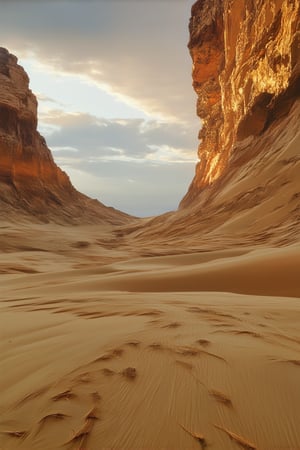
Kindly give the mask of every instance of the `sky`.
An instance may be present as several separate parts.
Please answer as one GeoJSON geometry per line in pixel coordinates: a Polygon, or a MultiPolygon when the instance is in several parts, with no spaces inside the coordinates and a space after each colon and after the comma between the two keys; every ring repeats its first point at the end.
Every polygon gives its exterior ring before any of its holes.
{"type": "Polygon", "coordinates": [[[30,87],[38,99],[38,129],[45,138],[57,164],[66,171],[77,189],[107,205],[140,217],[151,216],[175,209],[186,192],[193,177],[197,158],[198,136],[200,122],[196,115],[196,96],[193,91],[191,75],[192,63],[187,47],[190,10],[195,0],[1,0],[0,5],[0,45],[16,55],[30,77],[30,87]]]}

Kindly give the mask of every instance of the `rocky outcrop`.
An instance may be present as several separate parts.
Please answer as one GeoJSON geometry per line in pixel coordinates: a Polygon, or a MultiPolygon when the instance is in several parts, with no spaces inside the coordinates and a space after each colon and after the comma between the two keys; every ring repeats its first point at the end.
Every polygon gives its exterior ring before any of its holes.
{"type": "Polygon", "coordinates": [[[203,123],[200,133],[199,159],[195,176],[177,212],[163,215],[143,224],[134,234],[136,240],[142,243],[147,239],[162,249],[166,254],[182,252],[189,248],[198,251],[222,250],[226,248],[270,245],[276,247],[300,242],[300,185],[299,181],[300,165],[300,87],[299,83],[300,59],[299,0],[198,0],[192,8],[189,49],[193,60],[193,84],[198,96],[197,112],[203,123]]]}
{"type": "Polygon", "coordinates": [[[196,168],[196,173],[188,192],[181,203],[181,207],[186,207],[198,200],[199,194],[224,174],[234,153],[241,147],[240,143],[251,137],[262,136],[274,121],[287,114],[300,91],[299,79],[300,69],[300,32],[299,28],[300,6],[299,0],[213,0],[198,0],[192,8],[192,16],[190,20],[190,37],[189,48],[193,63],[193,86],[198,96],[197,113],[203,124],[199,136],[201,140],[198,153],[200,161],[196,168]]]}
{"type": "Polygon", "coordinates": [[[111,208],[106,207],[98,201],[90,199],[77,191],[72,185],[67,175],[56,165],[44,138],[37,132],[37,100],[29,88],[29,79],[25,71],[17,62],[17,58],[11,54],[4,48],[0,48],[0,217],[6,219],[13,214],[21,213],[35,218],[42,221],[49,221],[77,223],[104,222],[122,223],[128,220],[128,216],[111,208]]]}

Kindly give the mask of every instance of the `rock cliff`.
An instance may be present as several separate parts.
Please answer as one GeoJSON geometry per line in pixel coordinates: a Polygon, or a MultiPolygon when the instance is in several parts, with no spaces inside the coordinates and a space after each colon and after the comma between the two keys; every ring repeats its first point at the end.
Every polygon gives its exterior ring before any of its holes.
{"type": "Polygon", "coordinates": [[[192,8],[189,47],[193,62],[193,86],[198,96],[197,112],[202,121],[202,127],[200,132],[199,159],[195,176],[177,211],[151,220],[135,233],[136,240],[159,240],[166,252],[181,252],[180,246],[201,250],[222,249],[235,246],[263,245],[267,243],[276,246],[300,242],[300,82],[300,4],[299,0],[198,0],[192,8]]]}
{"type": "Polygon", "coordinates": [[[202,120],[203,125],[199,135],[200,143],[198,153],[200,161],[196,168],[196,174],[187,194],[181,202],[182,207],[190,205],[206,187],[222,176],[228,169],[229,162],[243,141],[250,137],[262,136],[276,119],[287,114],[300,91],[299,79],[300,69],[300,32],[299,27],[300,5],[299,0],[198,0],[192,8],[192,16],[190,20],[190,37],[189,48],[193,63],[193,86],[198,96],[197,113],[202,120]]]}
{"type": "Polygon", "coordinates": [[[76,223],[106,222],[121,223],[127,220],[128,216],[87,197],[77,191],[72,185],[68,177],[55,163],[44,139],[37,131],[37,100],[29,88],[29,79],[25,71],[17,62],[17,58],[5,49],[0,47],[0,217],[5,219],[21,213],[30,217],[34,216],[37,220],[76,223]]]}

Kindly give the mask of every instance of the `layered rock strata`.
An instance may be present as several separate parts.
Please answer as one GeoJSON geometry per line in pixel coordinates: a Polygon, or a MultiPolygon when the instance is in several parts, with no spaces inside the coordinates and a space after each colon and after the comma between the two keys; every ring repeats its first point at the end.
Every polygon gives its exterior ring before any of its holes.
{"type": "Polygon", "coordinates": [[[280,115],[286,115],[300,91],[299,79],[300,69],[300,32],[299,28],[300,6],[299,0],[204,0],[198,0],[192,8],[192,16],[190,20],[190,37],[189,48],[193,63],[193,86],[198,96],[197,113],[202,120],[202,128],[199,135],[200,143],[198,153],[200,161],[196,168],[196,173],[188,192],[181,203],[181,208],[190,205],[206,187],[222,176],[227,169],[229,161],[239,144],[250,136],[261,136],[280,115]]]}
{"type": "Polygon", "coordinates": [[[74,223],[107,221],[121,223],[128,218],[125,214],[119,212],[81,194],[73,187],[67,175],[56,165],[44,139],[37,130],[37,102],[36,98],[29,88],[29,79],[25,71],[18,63],[16,57],[3,48],[0,48],[0,207],[0,216],[5,219],[15,213],[21,212],[26,215],[35,216],[38,220],[47,221],[52,220],[64,223],[65,221],[74,223]]]}

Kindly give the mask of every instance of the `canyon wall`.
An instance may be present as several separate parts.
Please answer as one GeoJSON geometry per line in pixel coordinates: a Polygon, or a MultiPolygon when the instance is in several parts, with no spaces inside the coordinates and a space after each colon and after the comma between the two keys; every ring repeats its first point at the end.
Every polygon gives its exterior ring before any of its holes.
{"type": "Polygon", "coordinates": [[[299,28],[300,12],[300,0],[198,0],[192,8],[189,49],[193,60],[193,86],[198,96],[197,113],[203,123],[200,131],[199,160],[194,178],[177,211],[152,219],[134,234],[136,239],[158,241],[165,252],[177,252],[179,245],[198,251],[228,248],[232,246],[266,245],[279,246],[300,242],[300,82],[300,32],[299,28]]]}
{"type": "Polygon", "coordinates": [[[29,88],[29,79],[25,71],[18,63],[16,57],[3,48],[0,48],[0,206],[0,216],[5,219],[16,213],[23,213],[43,221],[53,220],[64,223],[65,221],[73,223],[110,221],[120,223],[129,218],[124,214],[106,207],[96,200],[92,200],[77,191],[72,185],[67,175],[56,165],[44,138],[37,132],[37,100],[29,88]]]}
{"type": "Polygon", "coordinates": [[[197,113],[203,124],[199,135],[200,143],[198,153],[200,161],[196,168],[196,173],[188,192],[181,203],[181,207],[185,207],[197,200],[200,192],[223,175],[228,168],[229,161],[241,142],[252,136],[261,136],[276,119],[287,114],[300,90],[299,80],[300,68],[300,32],[299,28],[300,0],[198,0],[192,8],[192,16],[190,20],[190,37],[189,48],[193,63],[193,86],[198,96],[197,113]]]}

